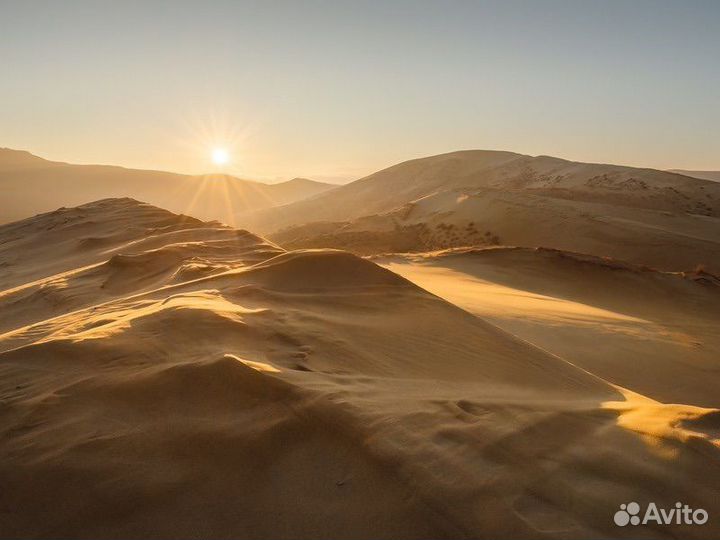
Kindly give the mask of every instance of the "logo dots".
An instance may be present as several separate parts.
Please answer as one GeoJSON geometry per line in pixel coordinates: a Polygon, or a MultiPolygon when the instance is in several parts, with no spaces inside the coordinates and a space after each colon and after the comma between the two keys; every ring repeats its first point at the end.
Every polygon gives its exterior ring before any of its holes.
{"type": "Polygon", "coordinates": [[[640,507],[638,503],[634,502],[620,505],[620,510],[615,513],[614,518],[615,524],[619,526],[625,526],[629,524],[634,525],[638,525],[640,522],[638,515],[640,511],[640,507]]]}

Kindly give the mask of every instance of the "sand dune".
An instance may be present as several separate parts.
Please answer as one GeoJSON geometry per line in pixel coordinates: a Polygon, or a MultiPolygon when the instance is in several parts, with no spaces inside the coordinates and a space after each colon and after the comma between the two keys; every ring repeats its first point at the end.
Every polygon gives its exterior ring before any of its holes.
{"type": "MultiPolygon", "coordinates": [[[[632,530],[617,529],[611,518],[621,502],[650,500],[671,505],[678,499],[716,515],[720,457],[716,408],[696,406],[690,397],[668,405],[659,395],[613,385],[607,378],[545,351],[429,293],[395,273],[345,252],[330,250],[286,251],[250,233],[177,215],[131,200],[104,200],[0,227],[0,373],[0,537],[179,538],[523,538],[632,537],[632,530]]],[[[644,529],[652,537],[716,538],[718,526],[712,521],[705,527],[669,526],[644,529]]],[[[673,276],[684,287],[702,286],[673,276]]]]}
{"type": "Polygon", "coordinates": [[[337,221],[390,212],[408,203],[439,192],[483,188],[491,188],[550,196],[555,198],[675,212],[689,212],[703,215],[720,216],[720,187],[715,183],[664,171],[611,165],[574,162],[547,156],[529,156],[508,152],[474,150],[451,153],[408,161],[385,169],[308,201],[299,202],[284,208],[257,212],[253,224],[261,231],[273,232],[285,227],[305,224],[311,215],[315,221],[337,221]]]}
{"type": "Polygon", "coordinates": [[[427,289],[512,333],[611,382],[665,402],[689,403],[709,407],[720,407],[717,385],[720,380],[720,341],[716,329],[720,321],[720,278],[706,273],[662,273],[619,262],[549,249],[489,248],[454,250],[418,255],[380,257],[375,260],[427,289]]]}
{"type": "Polygon", "coordinates": [[[465,151],[415,160],[400,164],[311,199],[239,216],[239,222],[288,247],[336,247],[366,255],[386,252],[423,251],[462,246],[479,246],[497,244],[556,248],[622,259],[666,270],[689,270],[700,264],[720,271],[720,184],[657,170],[573,162],[545,156],[533,157],[505,152],[465,151]]]}
{"type": "Polygon", "coordinates": [[[91,200],[113,197],[133,197],[181,213],[187,213],[206,219],[220,220],[229,224],[235,223],[235,213],[290,203],[322,192],[336,186],[301,178],[275,184],[266,184],[223,175],[190,176],[159,171],[137,170],[111,166],[93,165],[76,165],[45,160],[26,152],[0,148],[0,224],[29,217],[62,206],[75,206],[91,200]]]}
{"type": "Polygon", "coordinates": [[[333,247],[347,249],[362,255],[397,252],[438,250],[450,247],[502,245],[547,247],[610,257],[656,268],[677,271],[690,270],[700,265],[714,271],[720,270],[720,218],[628,208],[606,204],[571,201],[539,195],[485,189],[470,195],[447,192],[429,196],[388,214],[341,223],[310,224],[284,230],[269,236],[278,243],[290,248],[333,247]]]}

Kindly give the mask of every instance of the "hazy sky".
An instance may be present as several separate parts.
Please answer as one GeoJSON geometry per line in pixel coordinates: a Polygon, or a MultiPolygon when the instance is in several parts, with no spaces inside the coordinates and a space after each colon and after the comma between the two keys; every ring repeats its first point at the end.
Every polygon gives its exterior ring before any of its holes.
{"type": "Polygon", "coordinates": [[[322,177],[357,177],[405,159],[460,149],[501,149],[582,160],[668,168],[720,169],[720,1],[522,1],[482,2],[378,1],[136,2],[0,1],[0,146],[25,149],[52,159],[82,163],[104,163],[196,173],[214,170],[208,156],[212,145],[228,147],[234,157],[228,172],[255,178],[322,177]]]}

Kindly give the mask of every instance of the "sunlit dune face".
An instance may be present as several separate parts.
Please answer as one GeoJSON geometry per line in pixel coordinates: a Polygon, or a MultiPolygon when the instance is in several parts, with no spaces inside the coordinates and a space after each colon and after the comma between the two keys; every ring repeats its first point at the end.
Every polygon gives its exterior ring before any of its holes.
{"type": "Polygon", "coordinates": [[[228,151],[224,148],[213,148],[211,156],[212,160],[215,165],[224,165],[228,163],[230,158],[228,151]]]}

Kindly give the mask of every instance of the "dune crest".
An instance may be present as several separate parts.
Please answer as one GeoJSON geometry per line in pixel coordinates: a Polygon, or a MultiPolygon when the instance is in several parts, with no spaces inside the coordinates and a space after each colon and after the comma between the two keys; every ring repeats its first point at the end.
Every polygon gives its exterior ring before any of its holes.
{"type": "MultiPolygon", "coordinates": [[[[619,503],[627,500],[684,501],[717,515],[718,466],[720,451],[713,441],[697,452],[699,436],[668,437],[661,442],[668,452],[655,452],[639,431],[627,393],[596,373],[540,348],[426,291],[392,271],[348,253],[328,249],[288,251],[251,233],[178,215],[129,199],[108,199],[0,226],[0,374],[0,529],[5,537],[146,538],[188,537],[319,538],[566,538],[612,536],[618,532],[611,519],[619,503]]],[[[713,431],[715,412],[688,408],[668,420],[689,434],[713,431]]],[[[713,523],[689,530],[670,525],[661,533],[702,539],[718,536],[713,523]]]]}
{"type": "Polygon", "coordinates": [[[720,345],[715,329],[720,320],[720,282],[716,276],[703,272],[676,273],[662,272],[610,259],[548,249],[498,247],[483,249],[459,249],[428,253],[384,256],[371,259],[434,293],[512,333],[613,383],[666,403],[685,403],[708,407],[720,406],[716,391],[717,352],[720,345]]]}
{"type": "Polygon", "coordinates": [[[547,156],[529,156],[507,152],[472,150],[439,155],[401,163],[317,196],[280,207],[251,211],[238,216],[238,223],[263,234],[287,248],[334,247],[365,255],[393,252],[422,252],[468,246],[508,245],[553,248],[610,257],[664,270],[689,271],[700,265],[720,273],[720,187],[718,183],[664,171],[605,164],[580,163],[547,156]]]}

